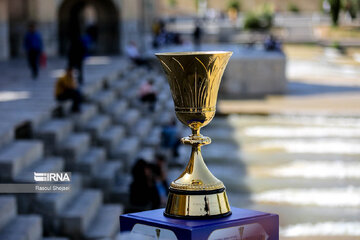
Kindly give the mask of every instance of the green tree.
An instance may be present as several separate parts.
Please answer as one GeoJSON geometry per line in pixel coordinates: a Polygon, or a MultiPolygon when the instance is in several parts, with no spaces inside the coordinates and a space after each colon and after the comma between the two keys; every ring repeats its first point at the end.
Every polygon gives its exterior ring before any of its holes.
{"type": "Polygon", "coordinates": [[[359,6],[360,2],[359,0],[344,0],[343,7],[345,12],[349,13],[349,14],[353,21],[357,16],[358,12],[360,9],[359,10],[360,4],[359,6]]]}
{"type": "Polygon", "coordinates": [[[264,31],[269,30],[272,26],[274,13],[273,6],[269,4],[265,4],[257,11],[253,12],[249,12],[245,15],[244,22],[244,29],[251,30],[255,30],[264,31]]]}
{"type": "Polygon", "coordinates": [[[293,3],[289,3],[288,6],[288,10],[291,12],[295,13],[299,13],[300,11],[299,7],[295,4],[293,3]]]}
{"type": "Polygon", "coordinates": [[[172,7],[176,7],[177,5],[177,0],[168,0],[169,5],[172,7]]]}
{"type": "Polygon", "coordinates": [[[233,9],[237,11],[238,13],[241,9],[241,4],[239,0],[230,0],[228,3],[227,8],[229,9],[233,9]]]}

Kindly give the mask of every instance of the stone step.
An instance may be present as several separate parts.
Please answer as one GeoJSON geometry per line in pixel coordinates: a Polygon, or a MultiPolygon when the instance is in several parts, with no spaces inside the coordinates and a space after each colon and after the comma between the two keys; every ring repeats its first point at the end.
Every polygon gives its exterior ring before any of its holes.
{"type": "Polygon", "coordinates": [[[47,238],[42,238],[42,240],[70,240],[68,238],[62,237],[45,237],[47,238]]]}
{"type": "Polygon", "coordinates": [[[123,210],[121,206],[112,204],[109,204],[102,206],[99,210],[96,216],[90,226],[85,233],[85,239],[100,239],[107,238],[111,239],[116,236],[116,235],[119,231],[119,216],[122,214],[123,210]]]}
{"type": "Polygon", "coordinates": [[[155,152],[154,148],[150,147],[144,147],[146,148],[142,148],[139,152],[138,150],[138,153],[136,157],[137,159],[140,158],[141,158],[149,162],[153,162],[155,157],[155,152]]]}
{"type": "Polygon", "coordinates": [[[0,196],[0,231],[13,219],[15,218],[17,213],[16,198],[13,196],[0,196]]]}
{"type": "Polygon", "coordinates": [[[140,111],[136,109],[132,108],[124,112],[125,113],[121,115],[116,118],[115,122],[122,124],[127,128],[131,129],[136,123],[140,118],[141,116],[140,111]]]}
{"type": "Polygon", "coordinates": [[[49,158],[42,159],[38,161],[21,171],[14,179],[15,182],[22,183],[28,183],[35,182],[34,179],[34,172],[44,172],[48,173],[55,172],[61,172],[63,171],[65,167],[65,163],[63,159],[59,157],[47,157],[49,158]]]}
{"type": "Polygon", "coordinates": [[[228,142],[232,142],[236,143],[237,139],[240,141],[244,140],[242,139],[240,139],[240,135],[237,130],[228,126],[221,126],[223,127],[215,128],[211,127],[206,127],[203,129],[201,129],[201,133],[202,135],[210,137],[212,140],[212,142],[223,142],[221,143],[228,142]]]}
{"type": "MultiPolygon", "coordinates": [[[[270,175],[270,173],[281,168],[277,166],[265,167],[251,167],[238,164],[222,164],[220,163],[216,164],[208,163],[207,166],[212,173],[225,184],[228,190],[234,193],[247,193],[245,192],[257,193],[274,189],[283,190],[289,188],[297,189],[316,188],[320,189],[333,187],[340,188],[345,188],[348,186],[356,186],[358,182],[358,177],[346,178],[345,172],[340,173],[338,178],[332,177],[321,177],[321,171],[314,177],[302,177],[298,176],[294,177],[283,177],[274,175],[270,175]]],[[[342,170],[338,165],[338,171],[342,170]]],[[[297,172],[303,169],[297,168],[297,172]]],[[[311,168],[312,161],[309,162],[311,168]]]]}
{"type": "Polygon", "coordinates": [[[44,217],[50,217],[53,221],[56,216],[59,216],[69,202],[78,194],[82,187],[82,177],[78,174],[72,174],[71,181],[71,191],[64,193],[56,193],[38,194],[36,197],[36,201],[35,206],[36,212],[40,214],[44,217]]]}
{"type": "MultiPolygon", "coordinates": [[[[288,164],[293,162],[297,160],[302,160],[310,162],[314,160],[319,161],[328,161],[332,162],[341,161],[345,162],[358,161],[360,155],[358,154],[353,155],[349,154],[334,154],[330,153],[326,154],[306,153],[297,153],[271,152],[257,152],[243,151],[242,154],[243,157],[238,159],[244,162],[250,166],[276,166],[282,164],[288,164]]],[[[227,161],[228,156],[223,159],[227,161]]]]}
{"type": "MultiPolygon", "coordinates": [[[[116,185],[115,185],[112,187],[110,195],[111,195],[110,199],[113,201],[111,202],[120,203],[124,206],[129,206],[129,202],[130,194],[129,190],[131,182],[132,182],[132,176],[129,174],[128,174],[125,173],[118,176],[116,181],[117,181],[116,185]]],[[[177,177],[180,175],[176,176],[177,177]]]]}
{"type": "Polygon", "coordinates": [[[124,127],[118,125],[114,125],[109,128],[99,137],[98,141],[101,146],[105,147],[105,148],[109,154],[113,148],[114,149],[117,145],[118,145],[125,135],[125,131],[124,127]]]}
{"type": "Polygon", "coordinates": [[[44,152],[43,145],[40,141],[30,140],[20,140],[12,143],[8,146],[1,150],[0,155],[0,179],[4,181],[13,179],[16,175],[29,165],[43,157],[44,152]]]}
{"type": "Polygon", "coordinates": [[[92,96],[97,92],[101,90],[103,87],[103,81],[96,80],[89,83],[85,84],[85,86],[82,86],[81,89],[82,92],[85,97],[88,98],[92,96]]]}
{"type": "MultiPolygon", "coordinates": [[[[230,191],[227,191],[229,201],[231,206],[248,209],[279,214],[280,218],[280,226],[291,225],[297,224],[303,222],[311,223],[322,222],[347,222],[349,221],[354,222],[359,222],[358,217],[360,213],[360,207],[329,207],[309,205],[304,206],[298,205],[293,205],[281,203],[277,203],[273,204],[269,203],[263,203],[255,202],[251,200],[249,194],[234,194],[230,191]],[[338,217],[341,216],[341,219],[338,217]]],[[[312,237],[307,239],[313,239],[312,237]]]]}
{"type": "Polygon", "coordinates": [[[93,147],[87,152],[76,162],[74,170],[85,174],[89,177],[97,172],[99,166],[105,161],[106,155],[105,150],[102,148],[93,147]]]}
{"type": "Polygon", "coordinates": [[[108,74],[104,77],[104,79],[106,86],[109,86],[114,85],[112,84],[118,80],[119,72],[121,71],[117,70],[115,71],[114,71],[108,74]]]}
{"type": "Polygon", "coordinates": [[[36,215],[19,215],[14,219],[0,231],[0,239],[9,240],[38,240],[42,238],[42,220],[40,216],[36,215]]]}
{"type": "Polygon", "coordinates": [[[71,118],[75,126],[75,128],[79,129],[80,128],[83,126],[98,113],[98,109],[96,105],[92,104],[84,104],[83,103],[82,108],[80,113],[76,113],[71,116],[71,118]]]}
{"type": "Polygon", "coordinates": [[[61,219],[63,232],[64,234],[75,238],[83,235],[90,225],[92,221],[96,215],[102,202],[102,195],[101,191],[88,189],[81,192],[72,202],[68,207],[62,214],[61,219]]]}
{"type": "Polygon", "coordinates": [[[109,161],[102,164],[98,167],[98,170],[94,177],[94,185],[101,188],[106,189],[110,189],[115,183],[116,178],[119,173],[121,172],[123,165],[123,163],[119,160],[111,160],[113,161],[109,161]]]}
{"type": "Polygon", "coordinates": [[[288,189],[307,189],[314,188],[321,189],[334,187],[335,188],[345,188],[348,186],[356,186],[358,183],[358,179],[354,179],[346,180],[339,181],[339,179],[321,179],[323,180],[316,179],[288,178],[256,178],[247,176],[239,177],[237,181],[231,181],[231,177],[227,176],[223,176],[226,174],[220,174],[213,172],[214,175],[223,181],[229,191],[236,192],[243,192],[250,191],[255,194],[265,191],[270,191],[276,189],[280,191],[288,189]]]}
{"type": "Polygon", "coordinates": [[[282,141],[294,140],[300,141],[306,139],[311,140],[315,140],[320,138],[335,139],[341,138],[349,140],[355,140],[359,138],[360,132],[358,129],[346,127],[328,127],[298,126],[294,127],[282,126],[271,126],[262,125],[258,126],[244,127],[236,129],[230,126],[222,126],[217,128],[212,126],[204,128],[202,131],[203,134],[217,140],[225,141],[229,140],[238,141],[244,143],[255,143],[261,141],[281,140],[282,141]]]}
{"type": "Polygon", "coordinates": [[[331,127],[351,127],[358,128],[360,125],[358,118],[342,117],[310,116],[292,115],[277,115],[266,117],[262,116],[250,115],[232,115],[228,117],[228,123],[229,123],[236,128],[248,127],[257,126],[287,126],[291,127],[302,126],[308,126],[331,127]]]}
{"type": "MultiPolygon", "coordinates": [[[[213,163],[232,164],[241,163],[241,160],[243,160],[243,153],[242,153],[237,145],[233,143],[225,142],[220,142],[218,141],[206,146],[201,147],[203,157],[205,161],[209,163],[213,162],[213,163]]],[[[188,152],[189,154],[191,150],[189,148],[188,152]]]]}
{"type": "Polygon", "coordinates": [[[278,178],[289,179],[293,178],[312,179],[317,179],[321,181],[325,179],[343,181],[356,180],[360,178],[360,163],[357,161],[319,161],[315,159],[304,160],[294,159],[293,161],[285,164],[282,164],[267,166],[265,164],[261,165],[248,165],[246,168],[249,175],[254,177],[263,178],[278,178]]]}
{"type": "Polygon", "coordinates": [[[127,109],[128,105],[127,101],[122,100],[118,100],[114,102],[106,109],[106,113],[112,116],[112,118],[114,121],[118,118],[123,114],[124,114],[127,109]]]}
{"type": "Polygon", "coordinates": [[[101,134],[110,126],[111,122],[111,120],[109,116],[105,115],[98,115],[93,118],[87,123],[83,126],[83,129],[91,134],[91,136],[94,141],[98,139],[101,134]]]}
{"type": "Polygon", "coordinates": [[[133,126],[131,130],[128,134],[130,135],[140,137],[138,138],[143,139],[145,135],[146,137],[150,131],[152,127],[152,120],[148,118],[144,118],[142,119],[141,119],[133,126]]]}
{"type": "MultiPolygon", "coordinates": [[[[307,240],[311,237],[311,240],[340,240],[338,239],[345,240],[357,240],[356,236],[347,235],[343,234],[345,235],[327,236],[329,235],[323,236],[308,236],[297,237],[293,236],[287,237],[280,235],[281,236],[281,240],[307,240]]],[[[329,229],[328,226],[327,222],[324,223],[326,229],[329,229]]],[[[345,224],[342,222],[338,223],[341,224],[345,224]]],[[[307,226],[309,226],[309,224],[304,224],[307,226]]],[[[335,225],[337,224],[335,223],[334,223],[335,225]]],[[[297,232],[296,229],[295,231],[297,232]]],[[[321,234],[320,232],[319,234],[321,234]]],[[[306,235],[305,233],[304,235],[306,235]]],[[[313,233],[312,235],[314,235],[313,233]]],[[[296,227],[297,229],[297,226],[296,227]]]]}
{"type": "Polygon", "coordinates": [[[138,94],[140,86],[139,84],[134,84],[130,85],[127,89],[122,95],[122,97],[123,97],[132,103],[134,103],[134,99],[136,101],[138,101],[138,94]]]}
{"type": "Polygon", "coordinates": [[[140,146],[140,142],[139,138],[135,137],[131,137],[127,138],[124,138],[121,142],[114,150],[111,154],[112,158],[121,159],[124,161],[124,166],[125,170],[129,170],[133,163],[140,146]]]}
{"type": "Polygon", "coordinates": [[[117,97],[122,97],[127,89],[130,85],[130,82],[125,79],[120,79],[116,81],[111,85],[111,90],[113,90],[117,97]]]}
{"type": "Polygon", "coordinates": [[[156,147],[160,146],[161,142],[161,135],[162,131],[161,127],[153,127],[150,132],[145,138],[143,142],[144,145],[148,147],[156,147]]]}
{"type": "Polygon", "coordinates": [[[170,111],[165,111],[161,114],[159,114],[155,117],[155,121],[154,122],[159,126],[161,126],[169,124],[172,120],[172,119],[176,119],[175,115],[174,110],[170,111]]]}
{"type": "Polygon", "coordinates": [[[11,123],[0,123],[0,148],[2,148],[6,145],[8,144],[14,140],[14,130],[11,123]]]}
{"type": "Polygon", "coordinates": [[[57,145],[64,141],[69,135],[72,132],[73,128],[73,124],[71,120],[65,119],[54,119],[56,120],[51,120],[46,123],[38,129],[38,130],[35,134],[37,138],[39,138],[43,141],[45,146],[45,150],[51,150],[48,152],[54,152],[57,145]]]}
{"type": "Polygon", "coordinates": [[[91,97],[91,101],[93,101],[99,108],[102,112],[106,112],[106,110],[115,100],[115,94],[113,91],[109,90],[103,90],[93,95],[95,96],[91,97]]]}
{"type": "Polygon", "coordinates": [[[90,143],[90,137],[88,134],[84,133],[73,133],[65,140],[59,148],[58,154],[64,157],[67,167],[72,168],[76,161],[77,161],[88,151],[90,143]]]}
{"type": "Polygon", "coordinates": [[[214,128],[215,129],[221,128],[225,128],[234,127],[235,128],[232,124],[230,120],[230,117],[224,117],[216,115],[215,116],[211,122],[206,128],[210,129],[214,128]]]}

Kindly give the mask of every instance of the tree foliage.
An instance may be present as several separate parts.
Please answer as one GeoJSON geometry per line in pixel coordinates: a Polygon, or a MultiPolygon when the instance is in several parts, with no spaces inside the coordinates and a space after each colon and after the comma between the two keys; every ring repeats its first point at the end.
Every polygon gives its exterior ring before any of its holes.
{"type": "Polygon", "coordinates": [[[268,4],[265,4],[259,11],[255,12],[249,12],[245,15],[244,22],[244,29],[253,30],[261,30],[259,31],[267,30],[271,28],[273,23],[273,15],[274,15],[272,6],[268,4]]]}
{"type": "Polygon", "coordinates": [[[239,0],[230,0],[228,3],[228,4],[227,8],[229,9],[233,9],[237,11],[238,13],[241,9],[241,4],[239,0]]]}

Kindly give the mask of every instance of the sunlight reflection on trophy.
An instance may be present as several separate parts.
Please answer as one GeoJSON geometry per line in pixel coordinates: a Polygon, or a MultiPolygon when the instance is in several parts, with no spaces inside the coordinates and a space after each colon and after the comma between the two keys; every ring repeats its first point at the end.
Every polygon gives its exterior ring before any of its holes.
{"type": "Polygon", "coordinates": [[[206,145],[211,143],[211,139],[200,134],[200,128],[206,126],[213,118],[215,114],[218,91],[222,76],[232,52],[220,51],[211,51],[209,52],[186,52],[160,53],[156,54],[166,74],[170,87],[175,106],[175,112],[177,117],[180,121],[191,129],[192,134],[181,139],[182,143],[187,144],[192,146],[191,156],[184,172],[175,180],[170,185],[167,205],[164,214],[169,217],[182,218],[206,218],[227,216],[231,214],[230,206],[227,197],[224,184],[219,180],[210,172],[205,164],[201,154],[201,146],[206,145]]]}

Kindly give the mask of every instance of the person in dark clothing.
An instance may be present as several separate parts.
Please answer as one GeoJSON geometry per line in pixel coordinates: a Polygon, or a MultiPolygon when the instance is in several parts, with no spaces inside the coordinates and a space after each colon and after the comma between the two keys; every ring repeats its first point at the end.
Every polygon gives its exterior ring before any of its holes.
{"type": "Polygon", "coordinates": [[[130,202],[133,208],[133,209],[129,211],[139,211],[151,209],[156,209],[160,207],[161,200],[158,192],[153,174],[151,165],[146,162],[146,161],[142,159],[138,159],[133,168],[132,169],[132,175],[133,179],[130,188],[130,202]]]}
{"type": "Polygon", "coordinates": [[[29,26],[28,32],[26,34],[24,40],[24,46],[26,51],[28,63],[31,70],[32,77],[34,80],[38,77],[39,67],[40,57],[42,53],[43,47],[42,39],[40,34],[37,30],[36,32],[36,27],[34,23],[30,23],[29,26]]]}
{"type": "Polygon", "coordinates": [[[171,149],[174,157],[178,157],[179,155],[180,139],[176,125],[176,123],[175,119],[172,119],[171,122],[163,126],[162,131],[161,137],[162,143],[162,147],[167,149],[171,149]]]}
{"type": "Polygon", "coordinates": [[[266,38],[264,42],[264,47],[266,51],[275,51],[282,52],[282,48],[281,43],[274,35],[270,34],[266,37],[266,38]]]}
{"type": "Polygon", "coordinates": [[[55,86],[55,99],[59,101],[72,100],[72,106],[71,111],[74,112],[80,112],[81,109],[82,95],[78,88],[75,80],[73,76],[73,69],[70,67],[68,67],[64,75],[58,78],[58,79],[55,86]]]}
{"type": "Polygon", "coordinates": [[[200,49],[201,45],[202,32],[201,25],[199,21],[197,21],[195,25],[195,28],[193,33],[193,37],[194,45],[196,49],[196,50],[200,49]]]}
{"type": "Polygon", "coordinates": [[[125,48],[125,50],[126,54],[135,65],[140,66],[145,66],[146,68],[151,69],[149,59],[147,59],[140,55],[139,49],[134,41],[130,41],[128,45],[125,48]]]}
{"type": "Polygon", "coordinates": [[[74,35],[71,39],[68,54],[68,67],[75,69],[78,71],[78,82],[81,86],[84,82],[83,77],[83,63],[85,58],[87,54],[87,46],[85,42],[81,36],[79,35],[74,35]]]}
{"type": "Polygon", "coordinates": [[[155,163],[153,166],[153,171],[155,179],[156,187],[160,197],[161,202],[161,206],[165,206],[167,201],[168,192],[168,188],[169,186],[167,180],[167,164],[165,156],[158,153],[155,157],[155,163]]]}

